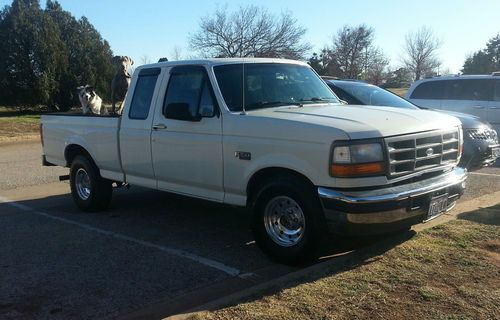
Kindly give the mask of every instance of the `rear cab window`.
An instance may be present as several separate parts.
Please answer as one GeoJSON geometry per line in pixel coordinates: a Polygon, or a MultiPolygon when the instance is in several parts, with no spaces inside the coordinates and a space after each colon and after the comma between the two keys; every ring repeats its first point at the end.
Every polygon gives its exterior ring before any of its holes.
{"type": "Polygon", "coordinates": [[[150,68],[146,69],[142,69],[139,74],[135,87],[130,107],[129,114],[129,119],[144,120],[148,118],[150,108],[158,77],[161,72],[161,68],[150,68]]]}

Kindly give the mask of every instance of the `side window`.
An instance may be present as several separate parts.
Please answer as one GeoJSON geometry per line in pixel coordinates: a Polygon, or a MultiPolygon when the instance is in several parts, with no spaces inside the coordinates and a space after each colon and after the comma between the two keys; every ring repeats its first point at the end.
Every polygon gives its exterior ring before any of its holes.
{"type": "Polygon", "coordinates": [[[448,92],[447,99],[454,100],[468,100],[487,101],[493,99],[493,80],[485,79],[463,79],[457,80],[450,81],[450,84],[448,92]]]}
{"type": "Polygon", "coordinates": [[[444,81],[428,81],[422,83],[415,88],[410,97],[410,99],[442,99],[444,91],[444,81]]]}
{"type": "Polygon", "coordinates": [[[139,74],[136,86],[135,87],[132,100],[130,107],[129,114],[129,118],[132,119],[144,120],[148,117],[155,88],[158,77],[162,69],[159,68],[155,68],[151,69],[143,69],[139,74]]]}
{"type": "Polygon", "coordinates": [[[500,80],[494,80],[495,85],[493,86],[495,86],[494,91],[495,89],[494,101],[500,101],[500,80]]]}
{"type": "Polygon", "coordinates": [[[215,115],[215,106],[213,93],[206,71],[201,67],[179,67],[172,69],[165,98],[163,113],[168,119],[167,112],[168,105],[183,104],[187,104],[189,108],[189,112],[193,117],[199,114],[203,117],[211,117],[215,115]]]}

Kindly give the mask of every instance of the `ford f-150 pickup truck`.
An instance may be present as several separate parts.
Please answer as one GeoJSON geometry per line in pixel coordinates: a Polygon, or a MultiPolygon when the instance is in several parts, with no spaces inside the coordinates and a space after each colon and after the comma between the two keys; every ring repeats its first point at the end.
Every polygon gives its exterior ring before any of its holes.
{"type": "Polygon", "coordinates": [[[380,233],[407,228],[435,217],[452,208],[465,188],[466,171],[457,167],[462,151],[462,133],[459,121],[453,117],[431,111],[344,105],[313,70],[305,63],[279,59],[212,59],[208,60],[168,62],[141,66],[136,69],[125,102],[122,116],[86,116],[79,114],[54,114],[42,116],[43,164],[68,167],[72,197],[79,208],[88,211],[104,210],[110,202],[113,186],[126,183],[237,206],[246,206],[253,209],[253,229],[257,243],[271,256],[285,262],[293,262],[312,254],[325,231],[360,235],[380,233]]]}

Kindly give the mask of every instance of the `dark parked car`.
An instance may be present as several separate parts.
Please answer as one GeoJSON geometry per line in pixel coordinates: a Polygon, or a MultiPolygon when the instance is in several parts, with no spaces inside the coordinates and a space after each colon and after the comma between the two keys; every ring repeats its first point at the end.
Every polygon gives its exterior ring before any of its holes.
{"type": "MultiPolygon", "coordinates": [[[[483,122],[477,117],[465,114],[439,110],[435,110],[446,113],[454,116],[461,121],[464,134],[464,151],[459,165],[470,170],[478,169],[484,166],[491,165],[500,157],[500,149],[497,132],[487,123],[483,122]]],[[[338,80],[324,79],[329,86],[339,98],[350,104],[357,105],[372,105],[384,107],[391,107],[417,109],[429,109],[417,106],[391,92],[376,86],[361,82],[348,80],[338,80]]]]}

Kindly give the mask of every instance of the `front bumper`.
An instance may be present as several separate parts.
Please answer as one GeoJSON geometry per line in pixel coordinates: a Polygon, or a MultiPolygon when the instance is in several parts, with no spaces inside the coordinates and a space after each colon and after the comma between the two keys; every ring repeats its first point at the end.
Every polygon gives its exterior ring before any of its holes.
{"type": "Polygon", "coordinates": [[[492,165],[496,162],[497,158],[496,152],[493,150],[500,148],[499,144],[481,140],[471,140],[471,142],[466,141],[464,145],[464,153],[460,161],[459,166],[466,168],[470,171],[481,169],[483,167],[492,165]]]}
{"type": "Polygon", "coordinates": [[[448,208],[452,208],[456,201],[464,192],[467,170],[457,167],[451,171],[438,176],[415,182],[386,188],[358,191],[342,191],[321,187],[317,189],[328,225],[330,230],[341,234],[360,235],[378,234],[405,228],[422,222],[426,220],[431,198],[448,193],[448,208]]]}

